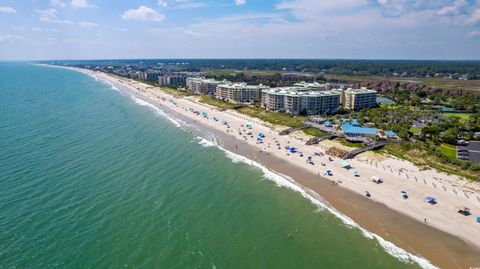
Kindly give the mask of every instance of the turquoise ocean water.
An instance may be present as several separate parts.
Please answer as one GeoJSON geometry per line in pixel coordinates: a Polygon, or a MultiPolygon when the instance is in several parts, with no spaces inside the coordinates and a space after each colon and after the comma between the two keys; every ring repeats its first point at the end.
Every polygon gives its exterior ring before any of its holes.
{"type": "Polygon", "coordinates": [[[112,89],[110,85],[78,72],[19,63],[0,63],[0,268],[372,268],[419,268],[416,264],[402,262],[390,254],[375,240],[366,238],[359,229],[348,227],[342,220],[325,210],[320,209],[298,193],[268,180],[260,169],[241,162],[235,162],[217,147],[206,147],[196,138],[153,110],[112,89]]]}

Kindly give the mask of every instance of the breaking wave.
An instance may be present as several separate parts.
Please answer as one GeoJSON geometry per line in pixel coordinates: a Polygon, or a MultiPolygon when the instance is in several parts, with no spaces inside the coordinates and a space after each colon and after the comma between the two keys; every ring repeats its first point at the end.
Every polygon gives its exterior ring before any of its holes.
{"type": "Polygon", "coordinates": [[[181,126],[180,122],[175,119],[171,117],[166,113],[162,110],[160,109],[156,106],[152,104],[141,99],[134,97],[136,96],[131,95],[131,97],[134,101],[136,103],[142,106],[144,106],[148,107],[152,109],[159,115],[167,119],[176,126],[176,127],[181,128],[181,126]]]}
{"type": "Polygon", "coordinates": [[[274,182],[279,186],[288,188],[299,193],[313,204],[320,210],[327,210],[341,220],[347,227],[359,229],[364,236],[369,239],[375,239],[384,250],[391,255],[401,261],[406,263],[410,263],[414,262],[418,264],[423,268],[428,269],[439,269],[426,259],[412,254],[399,247],[376,234],[368,231],[363,228],[350,218],[337,210],[330,205],[321,197],[313,191],[307,188],[301,186],[288,176],[274,172],[262,165],[241,155],[229,151],[217,145],[217,147],[225,153],[225,155],[235,163],[242,163],[259,168],[263,173],[265,178],[274,182]]]}

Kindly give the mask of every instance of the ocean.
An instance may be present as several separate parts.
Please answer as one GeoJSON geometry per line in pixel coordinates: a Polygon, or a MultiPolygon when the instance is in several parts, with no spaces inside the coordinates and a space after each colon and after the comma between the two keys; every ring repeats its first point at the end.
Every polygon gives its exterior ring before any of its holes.
{"type": "Polygon", "coordinates": [[[180,122],[109,84],[79,72],[24,63],[4,63],[0,67],[0,268],[370,268],[421,268],[418,264],[404,260],[406,256],[387,243],[379,241],[335,214],[282,183],[281,177],[241,157],[221,149],[213,143],[187,131],[180,122]]]}

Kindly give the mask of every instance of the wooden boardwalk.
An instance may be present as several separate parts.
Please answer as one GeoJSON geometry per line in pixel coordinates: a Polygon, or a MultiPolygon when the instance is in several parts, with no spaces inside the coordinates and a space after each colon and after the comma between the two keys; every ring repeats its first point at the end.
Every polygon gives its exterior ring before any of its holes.
{"type": "Polygon", "coordinates": [[[341,158],[344,159],[350,159],[356,156],[357,155],[370,150],[374,150],[385,146],[388,145],[403,142],[401,141],[383,141],[385,142],[380,142],[364,147],[353,150],[344,154],[341,158]]]}

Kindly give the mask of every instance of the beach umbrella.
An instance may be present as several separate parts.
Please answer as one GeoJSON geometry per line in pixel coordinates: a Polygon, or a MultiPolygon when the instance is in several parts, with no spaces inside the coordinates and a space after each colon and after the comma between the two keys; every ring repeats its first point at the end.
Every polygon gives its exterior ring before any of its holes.
{"type": "Polygon", "coordinates": [[[432,196],[427,196],[425,199],[428,203],[435,204],[437,203],[436,198],[432,196]]]}
{"type": "Polygon", "coordinates": [[[350,168],[351,166],[349,162],[347,161],[343,161],[342,164],[342,168],[350,168]]]}

